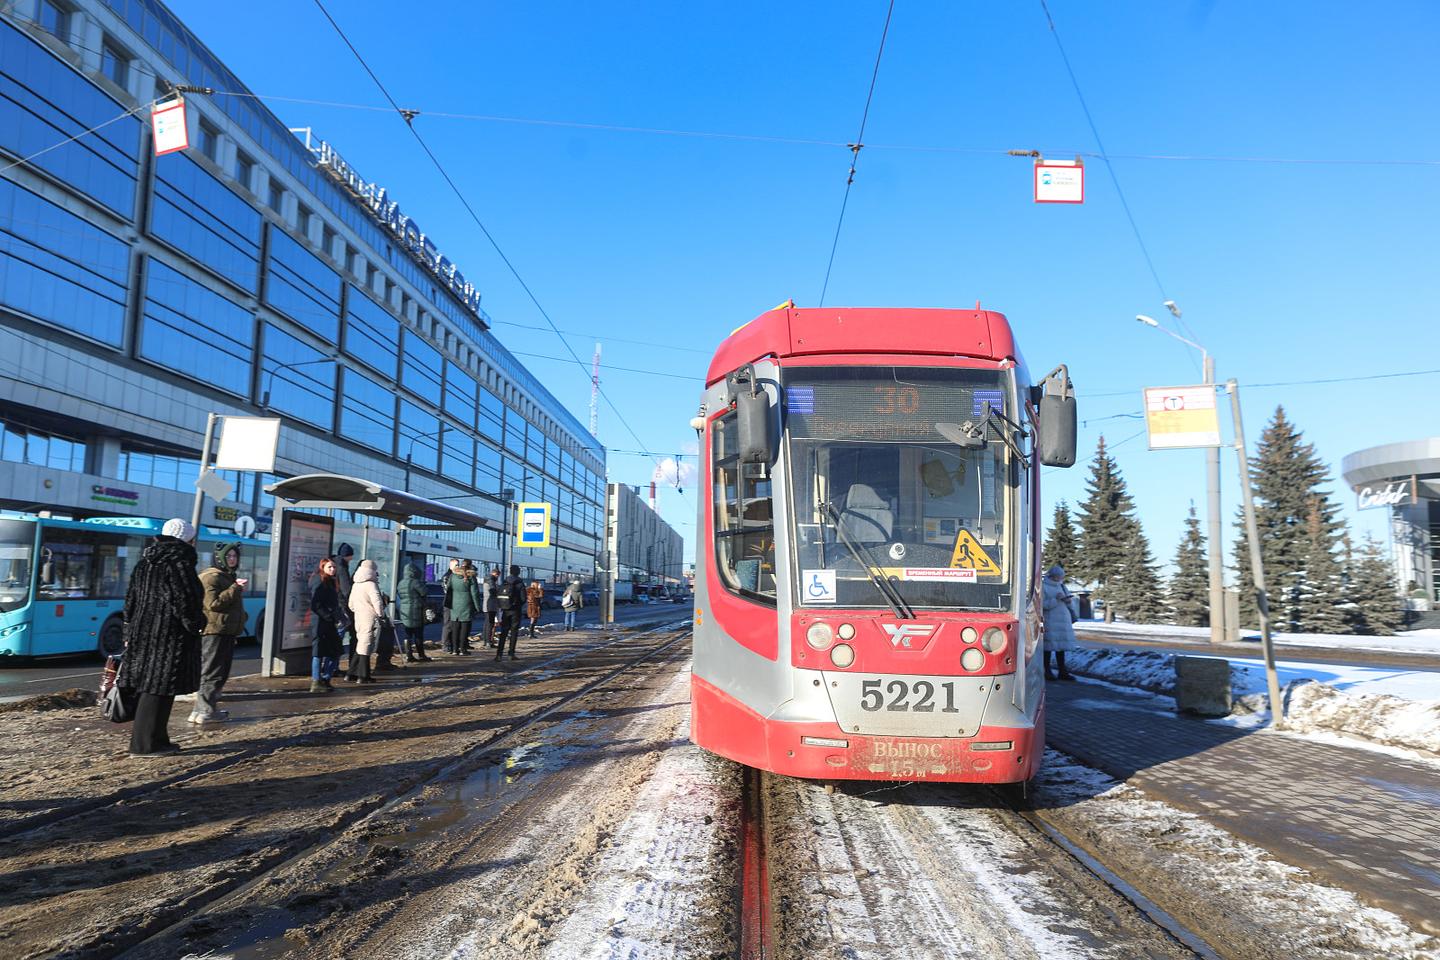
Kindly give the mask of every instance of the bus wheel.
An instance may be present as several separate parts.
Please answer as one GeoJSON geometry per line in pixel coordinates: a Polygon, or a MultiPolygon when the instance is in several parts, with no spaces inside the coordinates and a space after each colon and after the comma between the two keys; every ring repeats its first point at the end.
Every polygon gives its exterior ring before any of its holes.
{"type": "Polygon", "coordinates": [[[100,657],[118,657],[124,654],[124,631],[122,617],[114,616],[106,621],[100,632],[97,647],[97,651],[100,657]]]}

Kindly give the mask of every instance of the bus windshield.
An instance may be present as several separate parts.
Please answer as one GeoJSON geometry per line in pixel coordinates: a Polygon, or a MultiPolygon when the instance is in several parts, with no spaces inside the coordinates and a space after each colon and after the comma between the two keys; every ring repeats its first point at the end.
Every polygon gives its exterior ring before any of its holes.
{"type": "Polygon", "coordinates": [[[1019,444],[1004,416],[1012,420],[1012,389],[1007,372],[957,368],[857,367],[791,368],[784,373],[785,416],[790,455],[798,601],[804,606],[891,607],[900,615],[904,607],[1003,610],[1011,605],[1013,565],[1010,519],[1019,469],[1007,440],[1019,444]]]}
{"type": "Polygon", "coordinates": [[[7,519],[0,519],[0,612],[8,612],[24,606],[29,598],[32,580],[33,546],[36,526],[30,521],[7,519]]]}

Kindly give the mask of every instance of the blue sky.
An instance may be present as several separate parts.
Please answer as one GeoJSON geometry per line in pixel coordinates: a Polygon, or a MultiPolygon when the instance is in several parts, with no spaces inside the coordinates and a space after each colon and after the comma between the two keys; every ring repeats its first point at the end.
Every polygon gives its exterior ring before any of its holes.
{"type": "MultiPolygon", "coordinates": [[[[827,300],[832,305],[986,306],[1008,314],[1033,371],[1067,361],[1081,397],[1083,459],[1102,431],[1114,445],[1158,558],[1171,557],[1190,501],[1204,509],[1203,456],[1199,451],[1148,452],[1138,419],[1141,386],[1198,381],[1198,361],[1188,349],[1133,321],[1137,312],[1165,318],[1161,291],[1181,304],[1191,331],[1216,354],[1220,376],[1253,384],[1440,368],[1437,325],[1440,128],[1431,95],[1440,24],[1431,3],[1049,2],[1056,25],[1161,283],[1152,277],[1102,161],[1090,158],[1084,207],[1032,204],[1029,160],[1004,157],[1006,148],[1036,148],[1058,159],[1098,151],[1038,1],[995,4],[900,1],[896,6],[827,300]],[[1166,155],[1428,162],[1432,165],[1232,162],[1127,158],[1166,155]]],[[[423,111],[415,122],[545,308],[587,365],[598,334],[606,364],[653,372],[603,371],[603,387],[640,439],[602,406],[599,438],[613,450],[693,451],[692,416],[709,351],[734,327],[787,298],[817,303],[830,244],[887,4],[883,3],[433,3],[407,18],[391,2],[328,0],[331,11],[402,105],[423,111]],[[819,145],[682,136],[427,116],[425,111],[824,141],[819,145]]],[[[394,114],[272,100],[269,106],[290,126],[313,126],[369,178],[383,183],[481,288],[497,333],[515,351],[565,356],[535,309],[394,114]]],[[[257,94],[380,106],[384,99],[311,2],[256,0],[244,9],[193,0],[170,0],[174,9],[257,94]]],[[[1436,375],[1352,383],[1247,389],[1243,408],[1251,442],[1280,402],[1335,471],[1334,491],[1359,529],[1384,533],[1378,511],[1357,515],[1337,473],[1342,456],[1370,445],[1433,435],[1436,375]]],[[[582,420],[588,415],[589,375],[571,362],[525,358],[582,420]]],[[[662,492],[661,511],[694,544],[694,490],[662,492]]],[[[1087,471],[1047,472],[1044,500],[1080,499],[1087,471]]],[[[610,457],[612,480],[648,482],[652,460],[618,452],[610,457]]],[[[1227,519],[1238,500],[1235,462],[1227,452],[1222,469],[1227,519]]]]}

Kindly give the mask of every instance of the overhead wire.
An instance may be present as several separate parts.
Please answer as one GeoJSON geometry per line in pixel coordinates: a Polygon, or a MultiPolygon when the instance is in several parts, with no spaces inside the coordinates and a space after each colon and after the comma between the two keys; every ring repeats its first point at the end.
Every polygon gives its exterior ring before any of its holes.
{"type": "MultiPolygon", "coordinates": [[[[528,284],[433,151],[413,123],[416,113],[400,107],[383,83],[328,10],[323,0],[314,0],[315,4],[407,127],[425,153],[492,247],[511,275],[549,326],[573,361],[585,375],[587,382],[591,382],[591,371],[575,352],[528,284]]],[[[603,390],[596,385],[597,392],[630,435],[643,447],[643,442],[620,410],[603,390]]]]}
{"type": "Polygon", "coordinates": [[[823,307],[848,204],[848,199],[854,182],[859,153],[864,147],[864,134],[881,64],[895,3],[895,0],[890,0],[877,53],[858,134],[854,143],[847,145],[852,155],[844,193],[828,260],[821,294],[817,305],[823,307]]]}

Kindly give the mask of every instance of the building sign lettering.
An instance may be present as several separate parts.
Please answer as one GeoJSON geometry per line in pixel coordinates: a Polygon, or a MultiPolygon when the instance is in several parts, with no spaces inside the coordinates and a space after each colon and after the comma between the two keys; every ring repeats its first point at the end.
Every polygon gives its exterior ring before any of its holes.
{"type": "Polygon", "coordinates": [[[327,141],[311,142],[307,130],[306,142],[319,167],[367,208],[374,219],[383,226],[465,305],[467,309],[479,316],[481,295],[478,289],[466,279],[456,266],[418,226],[415,221],[402,212],[397,201],[391,199],[386,188],[366,180],[327,141]]]}
{"type": "Polygon", "coordinates": [[[91,499],[95,501],[130,506],[138,506],[139,492],[114,488],[98,485],[93,485],[91,499]]]}
{"type": "Polygon", "coordinates": [[[1411,480],[1394,480],[1382,487],[1365,486],[1357,491],[1357,503],[1358,509],[1404,506],[1412,502],[1411,480]]]}

